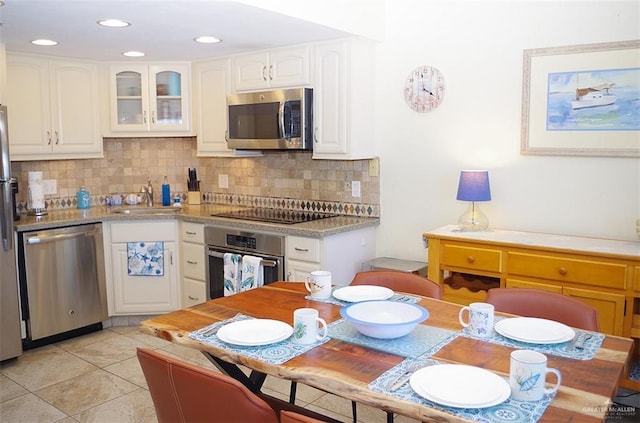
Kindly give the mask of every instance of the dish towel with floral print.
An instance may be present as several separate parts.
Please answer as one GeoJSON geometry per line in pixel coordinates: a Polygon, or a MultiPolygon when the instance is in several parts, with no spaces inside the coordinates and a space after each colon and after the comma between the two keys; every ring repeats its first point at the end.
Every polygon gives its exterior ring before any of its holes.
{"type": "Polygon", "coordinates": [[[263,285],[263,269],[262,258],[248,255],[244,255],[242,258],[242,265],[240,289],[238,290],[241,292],[259,287],[263,285]]]}
{"type": "Polygon", "coordinates": [[[231,253],[224,253],[223,258],[224,284],[224,296],[229,296],[239,292],[239,283],[241,280],[241,267],[242,255],[231,253]]]}
{"type": "Polygon", "coordinates": [[[151,242],[139,241],[137,242],[127,242],[127,263],[129,276],[164,276],[164,242],[151,242]]]}

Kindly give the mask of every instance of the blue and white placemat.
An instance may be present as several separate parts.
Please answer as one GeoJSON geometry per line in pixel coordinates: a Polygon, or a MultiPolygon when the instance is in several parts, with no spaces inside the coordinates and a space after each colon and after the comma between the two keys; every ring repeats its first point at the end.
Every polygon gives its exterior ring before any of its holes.
{"type": "Polygon", "coordinates": [[[328,334],[332,338],[364,346],[373,349],[405,357],[417,357],[429,352],[432,354],[450,341],[455,338],[455,332],[450,330],[420,324],[410,333],[399,338],[391,339],[379,339],[370,337],[362,334],[349,322],[344,319],[340,319],[328,325],[328,334]]]}
{"type": "Polygon", "coordinates": [[[426,355],[415,359],[408,358],[396,366],[390,369],[368,385],[371,390],[393,396],[400,399],[424,405],[428,407],[438,409],[459,417],[478,422],[491,423],[529,423],[538,421],[554,398],[555,394],[544,396],[542,400],[525,402],[508,399],[504,402],[495,406],[477,409],[447,407],[430,401],[415,393],[408,382],[394,392],[389,391],[389,387],[403,374],[408,370],[414,371],[427,366],[444,364],[446,363],[431,359],[426,355]]]}
{"type": "MultiPolygon", "coordinates": [[[[605,339],[605,335],[601,333],[586,331],[587,330],[574,329],[578,337],[584,337],[585,340],[581,348],[566,348],[570,345],[571,341],[555,344],[536,344],[517,341],[503,336],[498,333],[494,330],[491,337],[484,338],[473,336],[468,330],[464,329],[459,333],[464,337],[481,340],[518,349],[527,349],[537,351],[544,354],[547,354],[580,360],[591,360],[597,352],[605,339]],[[587,335],[591,336],[586,340],[587,335]]],[[[497,317],[496,321],[503,319],[497,317]]]]}
{"type": "Polygon", "coordinates": [[[330,341],[330,336],[324,339],[308,345],[303,345],[292,342],[289,338],[273,344],[258,346],[239,346],[223,342],[217,336],[217,330],[226,324],[241,320],[252,319],[253,317],[241,314],[239,314],[231,318],[208,326],[189,333],[188,337],[203,343],[222,348],[255,359],[272,364],[281,364],[316,347],[330,341]]]}

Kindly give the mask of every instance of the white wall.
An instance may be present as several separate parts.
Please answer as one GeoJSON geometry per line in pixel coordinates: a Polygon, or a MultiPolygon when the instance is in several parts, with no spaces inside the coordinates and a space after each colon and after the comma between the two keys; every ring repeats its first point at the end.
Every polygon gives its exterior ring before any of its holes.
{"type": "Polygon", "coordinates": [[[636,158],[599,158],[520,155],[520,123],[522,79],[522,54],[525,49],[638,39],[640,35],[640,1],[575,1],[389,0],[386,16],[386,39],[378,48],[376,121],[381,175],[381,223],[377,235],[377,255],[419,260],[427,259],[422,240],[423,232],[455,222],[468,205],[455,199],[460,169],[484,168],[490,171],[492,202],[482,204],[492,227],[629,240],[637,240],[635,221],[640,215],[640,160],[636,158]],[[415,113],[405,105],[402,93],[406,78],[412,69],[421,65],[432,65],[443,73],[446,83],[445,98],[440,107],[429,113],[415,113]]]}

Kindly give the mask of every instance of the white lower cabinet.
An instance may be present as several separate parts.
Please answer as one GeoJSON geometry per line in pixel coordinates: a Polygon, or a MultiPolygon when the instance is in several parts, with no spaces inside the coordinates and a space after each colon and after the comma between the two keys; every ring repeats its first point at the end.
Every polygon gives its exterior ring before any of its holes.
{"type": "Polygon", "coordinates": [[[204,241],[204,225],[190,222],[181,222],[180,227],[181,251],[182,289],[182,307],[189,307],[207,301],[206,276],[206,253],[204,241]]]}
{"type": "Polygon", "coordinates": [[[126,315],[163,313],[180,309],[180,292],[178,255],[177,246],[177,221],[143,221],[139,220],[128,222],[111,222],[105,223],[104,239],[105,245],[107,284],[107,294],[109,315],[126,315]],[[132,267],[128,252],[129,243],[143,243],[162,242],[162,271],[160,275],[139,275],[131,274],[132,267]]]}
{"type": "Polygon", "coordinates": [[[286,277],[287,281],[304,282],[306,276],[313,271],[318,270],[332,271],[332,281],[334,285],[344,286],[350,284],[355,274],[361,270],[362,263],[375,258],[375,228],[365,228],[337,234],[322,238],[313,238],[294,236],[286,236],[286,260],[285,265],[286,277]]]}

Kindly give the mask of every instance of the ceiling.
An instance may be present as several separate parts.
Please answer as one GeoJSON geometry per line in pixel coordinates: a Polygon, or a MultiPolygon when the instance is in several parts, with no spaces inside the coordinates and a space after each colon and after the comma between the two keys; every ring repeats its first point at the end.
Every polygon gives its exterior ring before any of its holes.
{"type": "Polygon", "coordinates": [[[233,1],[200,0],[4,0],[5,5],[0,8],[1,35],[7,51],[23,52],[73,58],[80,58],[112,62],[125,60],[166,61],[192,61],[269,48],[343,37],[346,33],[336,29],[233,1]],[[130,22],[131,26],[124,28],[108,28],[97,25],[96,21],[105,18],[117,18],[130,22]],[[211,35],[224,40],[217,44],[198,44],[192,40],[200,35],[211,35]],[[41,38],[46,38],[58,41],[58,45],[51,47],[33,46],[29,41],[41,38]],[[140,59],[133,59],[122,56],[123,51],[135,50],[145,52],[146,56],[140,59]]]}

